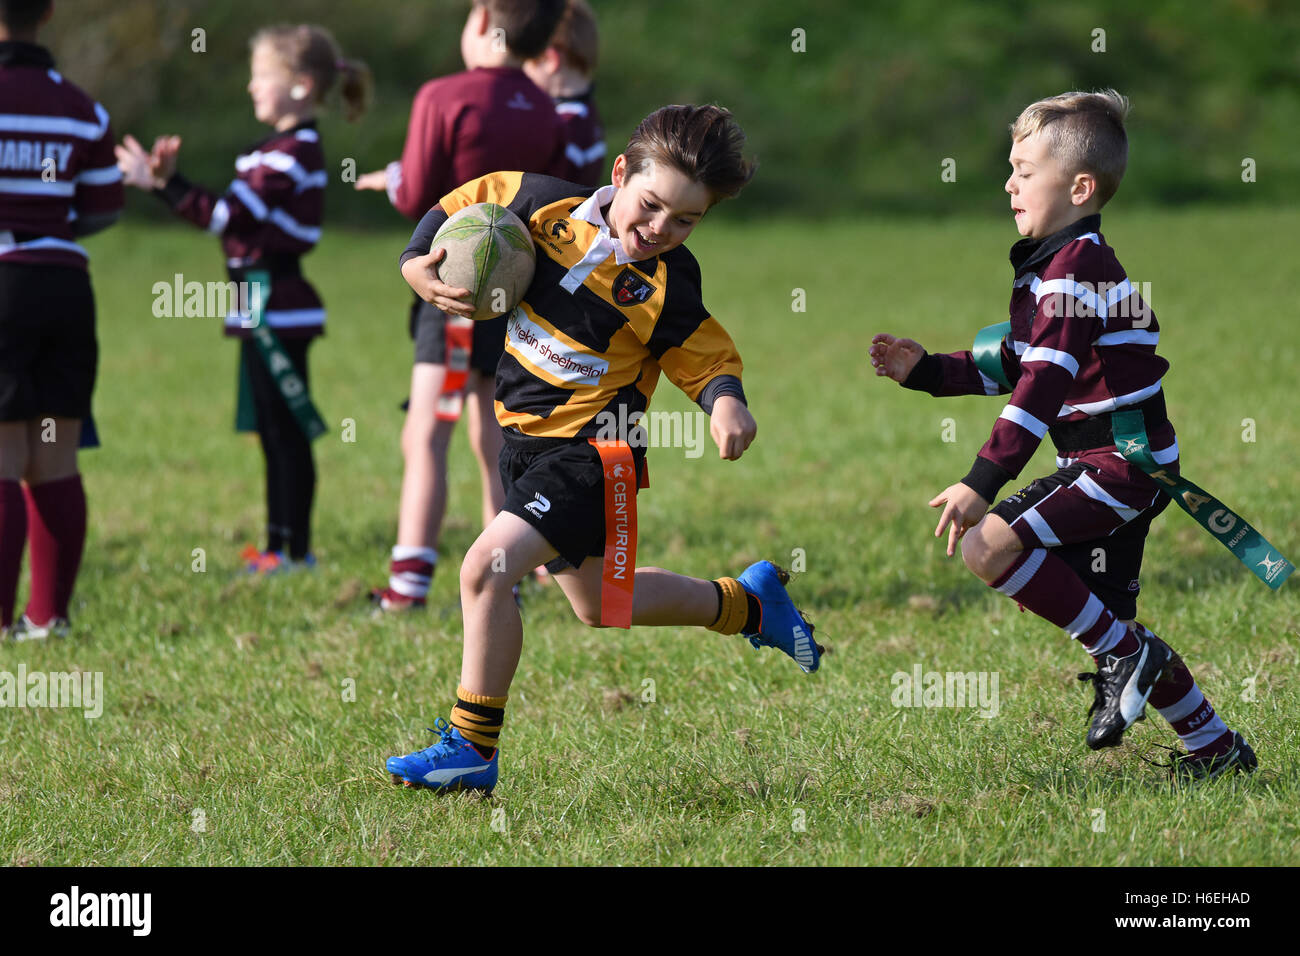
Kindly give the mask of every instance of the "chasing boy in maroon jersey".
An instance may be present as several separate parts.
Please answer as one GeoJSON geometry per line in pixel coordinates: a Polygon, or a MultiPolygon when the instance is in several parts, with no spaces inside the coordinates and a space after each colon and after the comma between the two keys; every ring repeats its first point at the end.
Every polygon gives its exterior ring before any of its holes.
{"type": "MultiPolygon", "coordinates": [[[[1014,274],[1009,331],[1001,346],[1000,362],[1011,396],[967,475],[929,502],[943,509],[935,535],[948,531],[947,554],[953,555],[959,540],[965,565],[984,582],[1078,640],[1098,666],[1088,675],[1096,691],[1086,743],[1092,749],[1116,746],[1149,701],[1171,725],[1188,751],[1171,764],[1181,779],[1200,779],[1255,769],[1258,761],[1246,741],[1220,718],[1176,652],[1135,619],[1144,544],[1151,522],[1170,502],[1153,478],[1118,452],[1111,412],[1140,410],[1154,461],[1175,474],[1180,454],[1160,383],[1170,364],[1156,353],[1160,326],[1102,235],[1100,210],[1116,192],[1127,163],[1126,99],[1111,89],[1100,93],[1068,93],[1030,104],[1012,126],[1011,173],[1005,186],[1021,239],[1010,251],[1014,274]],[[1056,473],[1036,480],[989,509],[1005,483],[1015,479],[1048,434],[1058,450],[1056,473]]],[[[978,367],[971,351],[931,356],[914,340],[875,335],[869,354],[877,374],[936,396],[1007,393],[978,367]]]]}

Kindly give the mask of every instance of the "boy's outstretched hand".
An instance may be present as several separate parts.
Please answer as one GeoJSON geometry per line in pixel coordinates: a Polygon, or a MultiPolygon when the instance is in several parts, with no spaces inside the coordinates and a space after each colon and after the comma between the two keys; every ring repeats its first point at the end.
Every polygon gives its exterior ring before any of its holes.
{"type": "Polygon", "coordinates": [[[921,358],[925,355],[925,349],[918,343],[910,339],[900,339],[886,333],[874,335],[869,352],[872,364],[875,368],[877,376],[887,376],[899,383],[905,381],[921,358]]]}
{"type": "Polygon", "coordinates": [[[718,448],[720,458],[727,460],[737,460],[755,439],[757,426],[747,407],[736,397],[729,395],[722,395],[715,400],[710,419],[710,433],[718,448]]]}
{"type": "Polygon", "coordinates": [[[930,507],[944,507],[934,536],[939,537],[945,528],[949,528],[949,537],[946,554],[950,557],[955,553],[957,541],[972,527],[979,523],[989,508],[989,502],[985,501],[980,495],[964,483],[959,482],[950,486],[929,502],[930,507]]]}
{"type": "Polygon", "coordinates": [[[386,168],[358,176],[354,184],[354,189],[359,191],[366,190],[383,191],[387,190],[388,176],[386,168]]]}

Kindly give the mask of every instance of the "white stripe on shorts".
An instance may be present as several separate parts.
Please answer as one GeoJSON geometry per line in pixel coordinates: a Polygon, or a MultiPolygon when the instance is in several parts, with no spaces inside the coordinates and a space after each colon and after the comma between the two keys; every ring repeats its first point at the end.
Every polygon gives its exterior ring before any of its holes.
{"type": "Polygon", "coordinates": [[[1037,510],[1037,506],[1021,514],[1020,518],[1032,529],[1044,546],[1049,547],[1060,545],[1061,543],[1050,526],[1037,510]]]}
{"type": "Polygon", "coordinates": [[[1117,500],[1098,485],[1088,474],[1084,473],[1072,483],[1071,487],[1076,487],[1087,496],[1092,499],[1107,505],[1126,523],[1130,521],[1138,515],[1140,509],[1134,509],[1117,500]]]}

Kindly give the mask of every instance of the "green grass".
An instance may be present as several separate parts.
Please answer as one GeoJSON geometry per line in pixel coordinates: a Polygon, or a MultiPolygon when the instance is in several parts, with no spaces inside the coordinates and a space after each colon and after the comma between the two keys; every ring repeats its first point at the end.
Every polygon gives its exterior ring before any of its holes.
{"type": "MultiPolygon", "coordinates": [[[[652,451],[652,487],[641,496],[640,561],[706,577],[734,573],[761,556],[787,563],[802,548],[807,568],[792,589],[835,652],[811,678],[774,650],[754,651],[742,640],[689,629],[590,630],[578,625],[556,590],[528,592],[524,656],[507,712],[500,786],[491,800],[393,788],[382,761],[428,742],[423,728],[450,708],[460,667],[455,562],[477,533],[478,481],[462,434],[453,449],[452,504],[428,615],[371,621],[357,599],[384,575],[400,480],[399,403],[410,378],[405,293],[394,264],[406,236],[331,232],[305,265],[331,310],[329,335],[312,348],[313,391],[334,433],[318,442],[317,574],[258,582],[238,577],[236,554],[262,527],[261,456],[250,439],[231,432],[236,355],[214,320],[153,318],[151,285],[158,280],[220,278],[217,244],[196,231],[119,228],[91,242],[102,354],[96,413],[105,447],[82,457],[92,522],[69,641],[0,647],[0,669],[103,671],[107,703],[99,720],[59,709],[0,711],[0,861],[23,864],[950,864],[1235,865],[1300,863],[1300,629],[1296,584],[1272,594],[1176,508],[1157,522],[1148,543],[1141,616],[1187,657],[1208,695],[1260,753],[1259,774],[1180,794],[1138,758],[1176,740],[1154,713],[1116,751],[1094,754],[1083,746],[1085,693],[1073,678],[1089,661],[1060,632],[991,592],[941,551],[926,500],[965,473],[1001,405],[977,398],[937,401],[871,376],[865,350],[874,331],[911,335],[935,351],[965,348],[978,327],[1006,316],[1008,223],[979,220],[730,225],[724,213],[691,243],[704,268],[706,300],[740,345],[759,439],[739,463],[652,451]],[[1001,711],[989,720],[971,710],[894,708],[892,673],[923,670],[998,672],[1001,711]],[[807,312],[791,313],[793,289],[806,290],[807,312]],[[340,440],[342,419],[355,420],[356,442],[340,440]],[[194,548],[206,551],[206,572],[191,571],[194,548]],[[951,416],[957,441],[940,440],[951,416]],[[1240,699],[1253,676],[1255,701],[1240,699]]],[[[1149,281],[1171,371],[1165,383],[1188,474],[1237,508],[1294,558],[1300,550],[1292,480],[1300,469],[1300,424],[1290,406],[1300,333],[1285,317],[1297,290],[1276,242],[1293,230],[1288,211],[1109,213],[1106,232],[1134,281],[1149,281]],[[1242,419],[1255,419],[1257,442],[1242,442],[1242,419]]],[[[687,410],[690,404],[665,381],[652,407],[687,410]]],[[[1052,470],[1044,449],[1025,477],[1052,470]]]]}

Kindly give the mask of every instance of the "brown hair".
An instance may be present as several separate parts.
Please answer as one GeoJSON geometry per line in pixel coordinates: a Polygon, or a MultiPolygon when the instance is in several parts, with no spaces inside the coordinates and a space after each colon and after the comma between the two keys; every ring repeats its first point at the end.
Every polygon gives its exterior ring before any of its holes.
{"type": "Polygon", "coordinates": [[[662,162],[677,169],[693,181],[704,185],[713,194],[712,204],[735,196],[753,178],[758,162],[742,158],[745,134],[729,111],[717,106],[674,105],[664,107],[650,114],[636,128],[625,151],[628,176],[641,172],[649,161],[662,162]]]}
{"type": "Polygon", "coordinates": [[[345,59],[331,33],[324,26],[304,25],[282,25],[264,28],[255,34],[249,44],[253,49],[265,42],[273,49],[291,72],[306,73],[315,80],[315,101],[321,104],[337,79],[341,80],[340,88],[345,118],[350,121],[358,119],[368,107],[373,83],[370,69],[362,61],[345,59]]]}
{"type": "Polygon", "coordinates": [[[1041,131],[1046,138],[1052,156],[1064,163],[1070,175],[1083,171],[1096,177],[1099,208],[1113,197],[1126,170],[1128,146],[1124,123],[1129,109],[1129,101],[1112,88],[1094,93],[1070,92],[1040,100],[1025,108],[1010,128],[1014,142],[1041,131]]]}
{"type": "Polygon", "coordinates": [[[474,5],[486,7],[489,13],[490,26],[504,30],[507,49],[516,57],[527,60],[540,55],[546,49],[557,24],[565,11],[565,0],[474,0],[474,5]]]}
{"type": "Polygon", "coordinates": [[[41,19],[50,7],[52,0],[0,0],[0,21],[12,31],[24,33],[37,27],[41,19]]]}
{"type": "Polygon", "coordinates": [[[598,63],[598,29],[594,13],[586,0],[568,0],[561,20],[548,44],[562,52],[568,64],[588,76],[594,73],[598,63]]]}

